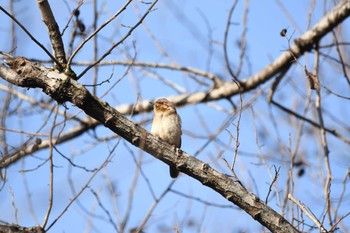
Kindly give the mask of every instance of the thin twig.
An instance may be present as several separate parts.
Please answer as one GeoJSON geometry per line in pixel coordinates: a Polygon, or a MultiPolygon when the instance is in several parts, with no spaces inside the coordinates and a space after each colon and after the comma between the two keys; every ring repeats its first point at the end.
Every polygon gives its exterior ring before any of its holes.
{"type": "Polygon", "coordinates": [[[233,13],[238,2],[238,0],[235,0],[231,8],[230,9],[226,25],[224,36],[224,41],[223,45],[224,51],[224,55],[226,66],[231,76],[234,80],[239,81],[235,74],[234,73],[231,67],[230,61],[228,55],[228,51],[227,45],[229,29],[230,29],[232,23],[231,21],[233,13]]]}
{"type": "Polygon", "coordinates": [[[189,199],[197,201],[202,204],[208,206],[220,208],[225,208],[234,209],[239,208],[232,205],[225,205],[213,203],[206,200],[204,200],[200,198],[189,195],[173,189],[170,189],[170,191],[174,193],[187,199],[189,199]]]}
{"type": "Polygon", "coordinates": [[[72,12],[68,20],[67,21],[66,25],[63,29],[61,35],[62,36],[64,35],[65,31],[69,26],[70,23],[72,19],[75,15],[75,14],[84,3],[84,1],[82,0],[80,0],[78,3],[77,7],[72,11],[70,9],[67,3],[67,6],[69,10],[70,11],[72,12]]]}
{"type": "MultiPolygon", "coordinates": [[[[142,162],[142,154],[140,158],[137,162],[138,166],[136,166],[133,177],[128,194],[128,196],[126,206],[125,214],[120,224],[120,232],[125,232],[125,227],[126,227],[131,215],[133,208],[134,197],[137,186],[137,184],[139,180],[141,167],[140,165],[142,162]]],[[[133,151],[131,150],[129,150],[134,158],[135,161],[135,155],[133,151]]],[[[142,153],[141,150],[140,153],[142,153]]]]}
{"type": "Polygon", "coordinates": [[[62,217],[69,208],[83,192],[88,186],[96,175],[97,175],[99,171],[105,167],[110,160],[113,155],[111,152],[106,159],[100,166],[93,174],[88,180],[84,186],[81,189],[70,201],[67,205],[62,211],[56,218],[48,227],[49,228],[45,229],[46,232],[62,217]]]}
{"type": "MultiPolygon", "coordinates": [[[[183,66],[175,64],[152,63],[148,62],[131,61],[131,58],[130,61],[118,61],[114,60],[108,61],[102,61],[95,65],[102,66],[117,65],[128,66],[133,65],[131,66],[138,67],[146,67],[162,69],[177,70],[175,71],[187,72],[207,78],[211,80],[219,86],[223,83],[222,82],[217,75],[202,70],[187,66],[183,66]]],[[[82,61],[78,62],[74,62],[71,64],[78,66],[83,66],[90,65],[88,66],[95,64],[92,62],[85,61],[82,61]]]]}
{"type": "Polygon", "coordinates": [[[49,181],[50,179],[49,186],[49,202],[48,206],[43,222],[41,226],[42,229],[45,229],[47,223],[52,209],[53,199],[53,176],[54,172],[53,159],[53,148],[54,144],[53,139],[53,135],[55,127],[57,117],[58,113],[58,103],[56,103],[54,121],[53,119],[53,124],[51,128],[49,136],[50,146],[49,154],[50,168],[50,172],[49,181]]]}
{"type": "Polygon", "coordinates": [[[344,219],[349,216],[350,216],[350,212],[347,213],[337,220],[330,230],[328,231],[330,232],[334,232],[335,231],[338,224],[344,219]]]}
{"type": "Polygon", "coordinates": [[[132,1],[133,0],[129,0],[122,6],[120,10],[109,19],[106,21],[92,33],[77,47],[69,58],[67,63],[67,67],[70,67],[71,64],[73,59],[82,47],[92,38],[101,30],[112,21],[117,17],[124,11],[125,11],[127,7],[132,1]]]}
{"type": "Polygon", "coordinates": [[[18,208],[16,207],[15,200],[14,192],[11,186],[10,185],[9,189],[12,200],[11,202],[14,210],[15,223],[18,224],[18,208]]]}
{"type": "MultiPolygon", "coordinates": [[[[149,13],[153,11],[153,8],[158,1],[159,0],[155,0],[152,4],[148,9],[141,19],[132,27],[130,29],[126,35],[116,43],[110,47],[110,49],[105,52],[100,58],[81,72],[81,74],[79,74],[77,78],[79,79],[80,78],[89,70],[104,59],[106,57],[117,47],[125,41],[140,24],[142,23],[149,13]]],[[[71,61],[72,56],[69,60],[71,61]]]]}
{"type": "MultiPolygon", "coordinates": [[[[94,17],[93,26],[93,30],[96,31],[97,29],[97,23],[99,19],[99,15],[97,7],[97,0],[94,0],[93,3],[93,9],[94,17]]],[[[94,62],[97,61],[98,57],[98,52],[99,46],[97,36],[94,36],[93,39],[93,60],[94,62]]],[[[98,81],[98,74],[99,68],[98,66],[94,66],[93,71],[93,82],[95,85],[98,81]]],[[[93,94],[96,95],[97,91],[97,87],[95,86],[93,86],[93,94]]]]}
{"type": "Polygon", "coordinates": [[[277,170],[276,167],[277,166],[273,165],[275,172],[275,174],[271,183],[269,187],[268,193],[265,200],[266,205],[268,203],[268,199],[270,194],[272,190],[272,187],[277,180],[279,175],[280,168],[280,166],[277,170]]]}
{"type": "Polygon", "coordinates": [[[305,205],[303,203],[296,199],[290,194],[288,194],[288,199],[290,200],[297,205],[310,220],[315,223],[320,230],[320,231],[326,233],[324,232],[328,232],[327,231],[323,226],[319,220],[317,219],[313,213],[309,211],[309,208],[305,207],[305,205]]]}
{"type": "MultiPolygon", "coordinates": [[[[317,128],[321,128],[321,126],[316,122],[304,116],[285,107],[277,102],[276,102],[273,100],[270,102],[275,105],[279,108],[287,113],[292,115],[297,118],[304,121],[317,128]]],[[[337,132],[336,130],[327,128],[328,127],[324,127],[324,130],[328,133],[329,133],[345,142],[345,143],[350,144],[350,139],[347,138],[343,135],[337,132]]]]}
{"type": "Polygon", "coordinates": [[[0,130],[3,131],[7,131],[21,134],[25,134],[33,136],[48,137],[50,136],[48,134],[38,133],[31,132],[22,130],[11,129],[2,127],[0,127],[0,130]]]}
{"type": "Polygon", "coordinates": [[[346,62],[343,60],[347,58],[346,57],[343,53],[348,53],[343,51],[345,50],[341,50],[341,48],[338,44],[338,38],[334,30],[332,30],[332,34],[336,45],[336,51],[337,51],[340,62],[344,76],[349,85],[350,83],[350,78],[347,69],[345,65],[346,62]]]}
{"type": "Polygon", "coordinates": [[[337,205],[335,209],[334,218],[335,219],[337,219],[338,215],[338,212],[340,208],[342,205],[343,200],[347,185],[347,182],[350,178],[350,165],[345,173],[342,183],[342,189],[339,196],[337,205]]]}
{"type": "Polygon", "coordinates": [[[164,191],[161,193],[159,197],[154,200],[154,202],[148,211],[146,215],[137,228],[138,229],[134,232],[140,232],[144,229],[145,225],[151,216],[154,210],[165,195],[168,193],[175,182],[177,180],[172,180],[164,191]]]}
{"type": "Polygon", "coordinates": [[[58,67],[62,68],[61,64],[59,62],[44,46],[37,40],[36,40],[34,36],[32,36],[30,32],[14,17],[2,7],[0,5],[0,10],[2,11],[14,21],[18,24],[19,28],[20,26],[24,32],[29,36],[31,40],[35,43],[51,58],[55,63],[58,67]]]}
{"type": "MultiPolygon", "coordinates": [[[[234,170],[235,165],[238,154],[238,150],[240,145],[239,139],[240,135],[240,126],[241,118],[243,110],[243,93],[240,91],[239,97],[239,101],[240,105],[238,112],[238,118],[236,126],[235,124],[236,129],[235,146],[233,159],[231,167],[231,170],[236,177],[237,177],[234,170]]],[[[239,89],[240,90],[241,90],[241,87],[239,82],[233,79],[231,80],[235,83],[236,83],[239,89]]]]}
{"type": "MultiPolygon", "coordinates": [[[[326,206],[325,213],[323,217],[323,220],[325,217],[327,213],[329,224],[332,225],[331,206],[330,194],[331,190],[330,190],[332,178],[332,174],[330,165],[329,156],[329,152],[326,134],[326,130],[325,130],[322,110],[321,101],[321,93],[320,88],[316,89],[316,95],[315,104],[318,115],[319,123],[320,127],[321,141],[322,144],[325,163],[326,168],[327,176],[324,186],[324,193],[326,202],[326,206]]],[[[319,55],[318,50],[319,52],[318,43],[315,50],[314,65],[314,75],[317,80],[318,84],[319,82],[319,55]]]]}
{"type": "Polygon", "coordinates": [[[243,61],[245,56],[246,56],[246,51],[247,43],[246,39],[247,29],[248,16],[249,10],[249,0],[245,0],[244,6],[243,23],[243,30],[241,34],[239,45],[240,46],[239,63],[237,67],[236,75],[234,76],[238,77],[240,76],[243,65],[243,61]]]}
{"type": "Polygon", "coordinates": [[[111,223],[111,224],[117,233],[119,231],[118,228],[111,215],[107,208],[103,205],[101,200],[98,194],[91,188],[89,188],[91,192],[95,198],[97,200],[98,204],[103,211],[104,212],[105,212],[108,218],[108,222],[111,223]]]}

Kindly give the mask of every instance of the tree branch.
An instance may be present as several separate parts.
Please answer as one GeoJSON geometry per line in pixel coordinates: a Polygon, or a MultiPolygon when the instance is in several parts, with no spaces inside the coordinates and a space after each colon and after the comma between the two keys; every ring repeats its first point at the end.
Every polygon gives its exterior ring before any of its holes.
{"type": "Polygon", "coordinates": [[[32,227],[23,227],[15,224],[3,225],[5,224],[0,224],[0,232],[13,233],[44,233],[45,231],[38,226],[32,227]]]}
{"type": "Polygon", "coordinates": [[[64,46],[59,28],[52,11],[48,1],[46,0],[37,0],[38,5],[44,22],[48,30],[51,43],[55,58],[59,61],[61,65],[65,66],[67,62],[66,59],[64,48],[64,46]]]}
{"type": "Polygon", "coordinates": [[[256,220],[273,232],[299,232],[284,217],[280,215],[268,206],[256,196],[243,187],[241,183],[224,174],[219,172],[200,160],[182,151],[174,151],[173,146],[150,134],[145,129],[130,121],[107,103],[101,101],[89,92],[86,88],[76,81],[56,71],[36,63],[35,64],[21,57],[19,57],[9,62],[10,68],[0,64],[0,76],[15,85],[25,87],[40,88],[47,94],[60,103],[68,101],[84,111],[88,115],[105,125],[109,129],[122,137],[130,143],[169,165],[176,165],[178,170],[190,176],[219,193],[226,199],[240,207],[256,220]]]}

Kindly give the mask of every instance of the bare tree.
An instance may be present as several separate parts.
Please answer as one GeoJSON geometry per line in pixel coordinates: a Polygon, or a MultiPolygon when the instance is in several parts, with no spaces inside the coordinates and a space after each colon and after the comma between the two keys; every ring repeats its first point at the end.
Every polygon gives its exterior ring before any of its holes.
{"type": "Polygon", "coordinates": [[[0,168],[1,181],[0,232],[90,231],[95,232],[210,232],[214,231],[291,232],[349,232],[349,183],[350,173],[348,108],[350,79],[349,74],[349,31],[350,1],[310,1],[310,5],[286,5],[277,0],[273,3],[278,12],[265,12],[263,17],[259,16],[259,3],[234,0],[230,4],[201,2],[195,10],[190,3],[179,1],[148,2],[142,1],[74,1],[50,2],[46,0],[28,1],[9,1],[0,4],[2,26],[0,76],[1,99],[0,136],[1,147],[0,168]],[[148,131],[152,116],[152,100],[164,95],[176,105],[183,121],[182,150],[174,150],[173,146],[152,135],[148,131]],[[260,63],[260,47],[274,48],[269,63],[260,63]],[[182,175],[176,179],[168,178],[168,165],[176,166],[182,175]],[[290,21],[289,25],[279,26],[272,15],[277,13],[290,21]],[[307,9],[302,17],[294,12],[301,6],[307,9]],[[270,18],[274,20],[273,25],[263,23],[270,18]],[[221,11],[212,16],[219,7],[221,11]],[[212,3],[216,8],[207,8],[212,3]],[[274,44],[279,40],[282,46],[274,44]]]}

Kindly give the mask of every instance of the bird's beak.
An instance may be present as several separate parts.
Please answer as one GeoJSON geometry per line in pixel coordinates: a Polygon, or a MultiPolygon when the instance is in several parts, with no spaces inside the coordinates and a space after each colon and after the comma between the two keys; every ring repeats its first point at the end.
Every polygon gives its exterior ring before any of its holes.
{"type": "Polygon", "coordinates": [[[150,100],[149,105],[150,103],[153,107],[154,106],[154,102],[151,102],[150,100]]]}

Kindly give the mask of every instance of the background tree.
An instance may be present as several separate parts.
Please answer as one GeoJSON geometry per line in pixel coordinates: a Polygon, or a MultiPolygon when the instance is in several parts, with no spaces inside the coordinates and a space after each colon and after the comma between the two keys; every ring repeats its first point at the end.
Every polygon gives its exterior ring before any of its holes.
{"type": "Polygon", "coordinates": [[[35,1],[10,1],[1,2],[1,62],[0,67],[1,111],[0,128],[1,154],[0,231],[11,232],[80,232],[84,231],[97,232],[258,232],[349,232],[349,168],[349,97],[349,29],[350,1],[319,1],[283,3],[277,0],[264,3],[245,1],[124,1],[35,1]],[[150,101],[162,96],[174,102],[183,121],[182,152],[174,151],[173,147],[149,134],[152,112],[150,101]],[[183,174],[173,181],[168,174],[168,164],[176,165],[183,174]]]}

